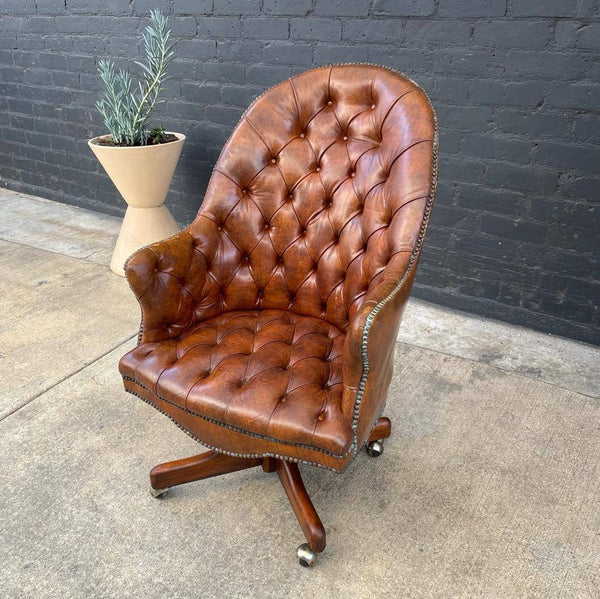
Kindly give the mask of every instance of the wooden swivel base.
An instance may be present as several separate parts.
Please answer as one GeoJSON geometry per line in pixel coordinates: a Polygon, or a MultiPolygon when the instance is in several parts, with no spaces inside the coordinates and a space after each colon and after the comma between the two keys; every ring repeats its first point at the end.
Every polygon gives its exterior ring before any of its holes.
{"type": "MultiPolygon", "coordinates": [[[[276,472],[290,502],[307,542],[298,548],[297,555],[302,566],[314,566],[317,554],[322,552],[326,545],[326,536],[325,529],[315,509],[303,483],[297,464],[270,457],[262,458],[240,458],[218,453],[214,451],[209,451],[199,455],[161,464],[154,467],[150,472],[151,492],[156,497],[164,495],[171,487],[232,472],[259,466],[266,472],[276,472]]],[[[381,441],[391,435],[391,422],[387,417],[381,417],[377,422],[366,444],[370,456],[379,456],[383,450],[381,441]]]]}

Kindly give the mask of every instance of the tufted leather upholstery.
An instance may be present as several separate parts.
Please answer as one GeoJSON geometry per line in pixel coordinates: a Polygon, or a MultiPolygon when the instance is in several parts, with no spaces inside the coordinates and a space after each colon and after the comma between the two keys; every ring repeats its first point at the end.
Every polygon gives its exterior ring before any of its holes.
{"type": "Polygon", "coordinates": [[[141,305],[143,319],[138,346],[120,361],[126,388],[167,413],[193,436],[221,451],[238,455],[273,455],[342,469],[364,442],[383,407],[391,375],[394,344],[404,304],[409,295],[435,191],[437,168],[437,123],[426,95],[411,81],[387,69],[370,65],[340,65],[315,69],[292,78],[267,91],[246,111],[221,153],[196,220],[177,236],[139,250],[126,264],[126,275],[141,305]]]}
{"type": "Polygon", "coordinates": [[[348,448],[351,436],[350,424],[341,412],[342,382],[342,352],[344,333],[324,320],[279,310],[227,312],[197,324],[180,340],[143,344],[125,357],[124,364],[128,365],[135,379],[160,396],[187,410],[243,430],[249,430],[268,437],[284,439],[297,444],[314,445],[339,454],[348,448]]]}

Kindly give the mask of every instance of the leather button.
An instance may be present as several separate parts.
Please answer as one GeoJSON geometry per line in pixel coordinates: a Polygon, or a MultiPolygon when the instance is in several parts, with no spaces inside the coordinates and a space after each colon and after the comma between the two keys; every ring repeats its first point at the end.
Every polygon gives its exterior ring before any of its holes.
{"type": "Polygon", "coordinates": [[[269,223],[265,223],[264,227],[265,229],[269,229],[270,227],[269,223]]]}
{"type": "Polygon", "coordinates": [[[324,413],[322,412],[318,415],[317,419],[320,421],[323,421],[325,417],[324,413]]]}
{"type": "Polygon", "coordinates": [[[304,132],[300,134],[300,138],[305,138],[305,134],[304,132]]]}
{"type": "Polygon", "coordinates": [[[350,176],[351,177],[355,177],[355,173],[356,175],[355,171],[351,171],[350,176]]]}
{"type": "Polygon", "coordinates": [[[291,193],[288,194],[288,198],[289,200],[293,199],[293,194],[291,193]]]}
{"type": "Polygon", "coordinates": [[[316,172],[320,172],[321,168],[320,170],[320,167],[318,167],[314,170],[316,170],[316,172]]]}
{"type": "Polygon", "coordinates": [[[376,108],[375,104],[372,104],[371,107],[372,110],[376,108]]]}
{"type": "Polygon", "coordinates": [[[249,261],[250,260],[250,256],[249,255],[245,255],[244,258],[245,261],[249,261]]]}
{"type": "Polygon", "coordinates": [[[217,227],[218,231],[222,231],[222,226],[219,226],[217,227]]]}
{"type": "Polygon", "coordinates": [[[275,164],[277,162],[276,158],[272,158],[271,161],[272,164],[275,164]]]}
{"type": "Polygon", "coordinates": [[[332,100],[329,100],[327,103],[328,106],[332,106],[333,104],[332,100]]]}
{"type": "Polygon", "coordinates": [[[281,404],[282,403],[286,402],[286,398],[287,400],[286,396],[282,396],[280,399],[281,404]]]}

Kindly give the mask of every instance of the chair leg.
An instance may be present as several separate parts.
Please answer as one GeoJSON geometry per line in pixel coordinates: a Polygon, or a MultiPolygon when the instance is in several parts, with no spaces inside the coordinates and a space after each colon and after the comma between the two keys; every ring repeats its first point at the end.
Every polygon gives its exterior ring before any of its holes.
{"type": "Polygon", "coordinates": [[[302,530],[307,540],[310,551],[306,551],[306,547],[302,544],[298,550],[298,556],[302,565],[309,566],[314,564],[314,558],[310,552],[319,553],[325,549],[326,543],[326,535],[324,527],[315,509],[303,483],[297,464],[280,460],[276,460],[276,471],[296,516],[302,530]]]}
{"type": "Polygon", "coordinates": [[[391,422],[389,418],[385,417],[380,417],[376,423],[366,443],[367,452],[372,457],[379,457],[383,452],[383,439],[388,438],[391,434],[391,422]]]}
{"type": "Polygon", "coordinates": [[[154,490],[153,495],[158,496],[163,494],[170,487],[245,469],[261,465],[263,460],[259,458],[240,458],[221,454],[213,451],[209,451],[199,455],[165,463],[155,466],[150,472],[151,489],[154,490]]]}
{"type": "Polygon", "coordinates": [[[369,437],[367,442],[376,441],[380,441],[391,436],[391,422],[389,418],[385,417],[380,417],[376,423],[369,437]]]}
{"type": "Polygon", "coordinates": [[[240,458],[221,454],[213,451],[209,451],[199,455],[156,465],[150,472],[151,492],[156,497],[163,495],[170,487],[245,469],[260,466],[266,472],[276,471],[307,541],[298,548],[297,555],[301,564],[305,566],[314,566],[317,553],[321,553],[326,547],[326,535],[324,527],[315,509],[303,483],[297,464],[274,458],[240,458]]]}
{"type": "Polygon", "coordinates": [[[275,472],[276,470],[276,464],[277,460],[274,458],[270,457],[266,457],[262,459],[262,465],[263,471],[268,473],[275,472]]]}

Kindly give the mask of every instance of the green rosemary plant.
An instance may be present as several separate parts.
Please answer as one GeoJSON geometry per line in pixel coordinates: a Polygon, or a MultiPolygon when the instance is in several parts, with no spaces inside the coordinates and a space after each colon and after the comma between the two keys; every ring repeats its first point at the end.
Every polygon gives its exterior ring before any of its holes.
{"type": "Polygon", "coordinates": [[[143,70],[136,90],[129,72],[122,70],[116,72],[113,61],[99,60],[98,71],[106,87],[106,92],[96,105],[112,137],[112,141],[118,145],[146,145],[148,138],[148,122],[153,109],[158,102],[163,83],[167,80],[167,69],[175,57],[174,47],[176,42],[171,42],[167,19],[158,9],[150,12],[151,22],[143,34],[145,50],[145,62],[134,61],[143,70]]]}

